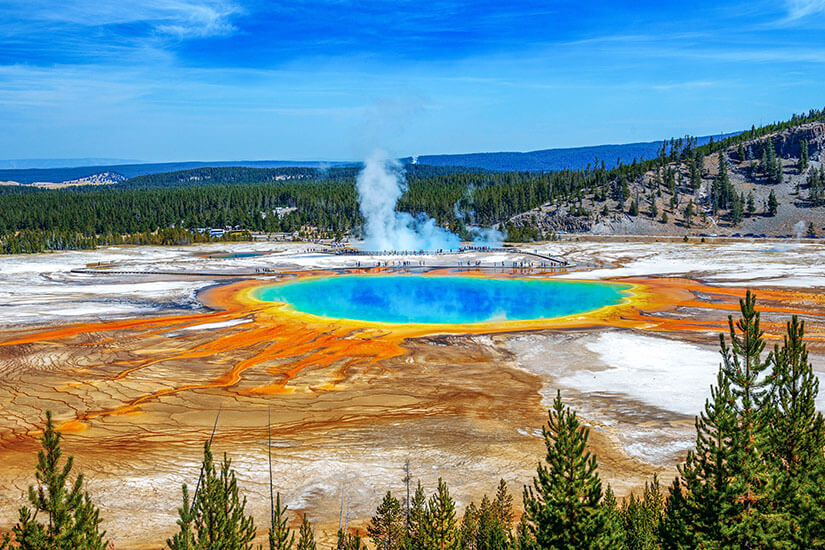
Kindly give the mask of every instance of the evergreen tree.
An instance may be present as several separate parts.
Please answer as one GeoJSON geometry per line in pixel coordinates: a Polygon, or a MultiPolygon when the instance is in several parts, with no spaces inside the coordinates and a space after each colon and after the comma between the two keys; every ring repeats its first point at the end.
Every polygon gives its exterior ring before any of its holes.
{"type": "Polygon", "coordinates": [[[478,511],[477,532],[475,543],[476,550],[506,550],[509,548],[510,534],[503,524],[499,515],[499,511],[495,502],[493,502],[485,495],[482,500],[478,511]]]}
{"type": "Polygon", "coordinates": [[[724,517],[724,504],[734,499],[730,483],[732,477],[731,440],[735,425],[735,417],[729,407],[732,399],[728,380],[721,369],[717,376],[717,385],[711,388],[711,398],[706,401],[704,410],[696,420],[697,439],[694,450],[689,451],[684,464],[679,466],[679,476],[675,479],[667,500],[666,516],[663,522],[662,538],[665,548],[683,550],[720,547],[719,525],[724,517]]]}
{"type": "Polygon", "coordinates": [[[513,519],[513,500],[512,496],[507,489],[507,484],[502,478],[497,489],[495,501],[493,503],[495,514],[498,520],[505,529],[509,531],[512,525],[513,519]]]}
{"type": "Polygon", "coordinates": [[[749,216],[752,216],[755,212],[755,203],[754,196],[752,192],[749,192],[747,200],[747,212],[749,216]]]}
{"type": "Polygon", "coordinates": [[[460,527],[461,545],[461,550],[477,550],[477,543],[479,527],[479,511],[474,502],[471,502],[465,509],[464,515],[462,519],[460,527]]]}
{"type": "Polygon", "coordinates": [[[195,513],[190,501],[188,488],[186,484],[182,485],[182,505],[178,510],[179,517],[176,522],[179,529],[171,539],[167,539],[167,546],[172,550],[188,550],[197,548],[193,526],[196,518],[195,513]]]}
{"type": "Polygon", "coordinates": [[[106,548],[105,533],[98,530],[101,522],[98,511],[83,488],[83,476],[79,473],[73,482],[69,482],[74,458],[70,455],[61,466],[62,451],[60,444],[62,435],[54,429],[51,411],[46,411],[46,427],[41,439],[42,448],[38,453],[38,462],[35,473],[37,487],[29,486],[28,498],[31,508],[23,507],[19,510],[19,520],[12,530],[15,540],[15,547],[27,550],[102,550],[106,548]],[[40,523],[39,518],[40,513],[47,517],[48,523],[40,523]]]}
{"type": "Polygon", "coordinates": [[[426,547],[434,550],[457,549],[459,545],[459,532],[456,517],[455,503],[451,497],[446,483],[439,477],[437,491],[430,497],[428,504],[428,520],[426,524],[426,547]]]}
{"type": "Polygon", "coordinates": [[[760,316],[755,307],[755,297],[748,291],[744,299],[740,301],[741,318],[734,324],[733,317],[729,316],[730,347],[725,343],[725,339],[720,334],[720,345],[723,359],[722,372],[730,381],[732,404],[736,418],[735,428],[731,441],[735,454],[732,461],[735,468],[730,484],[735,496],[734,503],[727,503],[733,522],[720,524],[720,532],[723,537],[754,547],[775,547],[771,544],[784,527],[784,519],[772,511],[770,473],[764,459],[767,418],[770,414],[768,385],[769,381],[766,374],[771,358],[764,362],[761,356],[765,344],[760,326],[760,316]]]}
{"type": "MultiPolygon", "coordinates": [[[[684,550],[697,548],[697,534],[702,530],[693,528],[701,517],[694,517],[692,508],[697,504],[695,500],[687,501],[684,490],[686,483],[682,477],[677,476],[673,481],[666,499],[664,513],[659,526],[659,538],[663,549],[684,550]]],[[[691,450],[688,454],[688,459],[694,461],[696,456],[691,450]]],[[[680,473],[684,473],[682,468],[687,468],[687,461],[684,466],[680,465],[680,473]]],[[[707,524],[707,519],[702,523],[707,524]]],[[[708,411],[706,402],[706,413],[708,411]]]]}
{"type": "Polygon", "coordinates": [[[687,227],[691,227],[692,223],[693,216],[695,215],[695,207],[692,199],[684,209],[684,216],[687,227]]]}
{"type": "Polygon", "coordinates": [[[281,506],[280,491],[276,495],[274,506],[271,511],[270,526],[268,538],[270,550],[291,550],[294,540],[294,535],[288,525],[288,519],[287,514],[288,506],[281,506]]]}
{"type": "Polygon", "coordinates": [[[367,529],[368,534],[377,548],[384,550],[396,550],[402,548],[404,529],[404,519],[399,501],[388,491],[379,505],[367,529]]]}
{"type": "Polygon", "coordinates": [[[808,168],[809,162],[809,155],[808,144],[807,140],[800,140],[799,149],[799,157],[797,166],[800,173],[802,173],[808,168]]]}
{"type": "Polygon", "coordinates": [[[368,550],[367,546],[362,540],[361,536],[357,533],[353,534],[347,534],[344,538],[342,546],[338,546],[344,550],[368,550]]]}
{"type": "Polygon", "coordinates": [[[716,387],[711,388],[711,399],[706,402],[705,410],[696,421],[697,438],[695,451],[690,451],[668,499],[666,527],[663,537],[666,548],[777,548],[788,538],[788,516],[775,508],[771,471],[766,461],[767,423],[772,415],[766,370],[772,359],[764,361],[761,356],[764,345],[754,298],[749,291],[740,302],[741,319],[736,323],[729,317],[730,347],[720,334],[720,345],[723,361],[718,374],[716,387]]]}
{"type": "Polygon", "coordinates": [[[777,157],[773,142],[769,139],[765,143],[765,154],[763,158],[763,169],[766,177],[770,183],[780,183],[781,173],[781,161],[777,157]]]}
{"type": "Polygon", "coordinates": [[[602,494],[596,459],[587,449],[589,430],[580,424],[576,414],[563,405],[559,391],[549,414],[549,421],[543,432],[547,454],[544,462],[537,466],[537,476],[533,481],[533,487],[524,487],[524,515],[522,519],[539,548],[607,548],[617,540],[618,535],[608,529],[608,514],[600,503],[602,494]]]}
{"type": "Polygon", "coordinates": [[[312,527],[307,518],[306,512],[302,517],[302,522],[299,531],[298,540],[296,546],[296,550],[316,550],[316,544],[312,527]]]}
{"type": "Polygon", "coordinates": [[[461,524],[460,537],[461,542],[460,546],[462,550],[508,550],[511,546],[511,539],[509,531],[502,522],[500,515],[500,509],[497,503],[490,500],[485,494],[478,509],[473,502],[467,507],[461,524]]]}
{"type": "Polygon", "coordinates": [[[429,513],[426,496],[419,480],[410,503],[408,515],[408,520],[407,531],[405,539],[405,548],[410,550],[424,547],[427,541],[427,526],[429,522],[429,513]]]}
{"type": "Polygon", "coordinates": [[[616,534],[616,538],[613,543],[613,547],[617,550],[624,550],[627,548],[625,528],[622,513],[612,489],[609,484],[604,493],[602,504],[606,518],[606,529],[616,534]]]}
{"type": "Polygon", "coordinates": [[[768,202],[768,215],[774,217],[772,216],[776,216],[778,209],[778,203],[777,199],[773,190],[771,190],[769,195],[768,202]]]}
{"type": "Polygon", "coordinates": [[[777,508],[787,513],[791,523],[790,531],[793,542],[798,548],[814,548],[825,547],[825,525],[822,520],[825,515],[825,498],[821,489],[825,483],[825,424],[822,413],[817,411],[815,401],[820,385],[808,359],[807,347],[804,341],[804,322],[794,316],[788,324],[782,348],[775,346],[772,358],[771,393],[770,397],[771,403],[768,434],[768,447],[771,451],[765,454],[771,464],[775,477],[777,508]]]}
{"type": "Polygon", "coordinates": [[[245,514],[246,498],[241,497],[234,470],[231,469],[231,462],[225,454],[219,470],[215,466],[209,442],[204,444],[204,456],[202,466],[202,479],[198,490],[193,497],[194,502],[190,505],[187,486],[183,485],[183,505],[179,510],[178,524],[180,529],[166,544],[173,550],[251,550],[253,546],[252,542],[256,535],[253,518],[245,514]]]}
{"type": "Polygon", "coordinates": [[[731,201],[730,208],[730,217],[732,225],[738,225],[743,221],[744,217],[744,197],[740,195],[733,193],[733,197],[731,201]]]}
{"type": "Polygon", "coordinates": [[[642,498],[637,498],[632,494],[622,507],[621,514],[626,547],[632,550],[654,550],[660,548],[660,542],[659,538],[660,526],[664,512],[664,497],[659,484],[658,477],[654,475],[652,483],[646,483],[642,498]]]}

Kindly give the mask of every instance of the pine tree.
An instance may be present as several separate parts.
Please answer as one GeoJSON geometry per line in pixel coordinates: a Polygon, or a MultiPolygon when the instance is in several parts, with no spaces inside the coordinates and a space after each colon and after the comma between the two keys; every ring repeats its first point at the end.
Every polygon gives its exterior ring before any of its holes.
{"type": "Polygon", "coordinates": [[[822,452],[825,447],[825,421],[822,414],[816,410],[815,400],[819,390],[819,382],[808,359],[807,347],[804,341],[804,322],[793,316],[787,327],[787,332],[782,347],[775,346],[772,357],[771,392],[770,398],[772,405],[768,433],[770,452],[765,454],[771,463],[775,477],[777,507],[786,512],[791,521],[790,531],[793,542],[799,548],[825,547],[825,526],[821,520],[825,515],[825,499],[821,489],[825,483],[825,457],[822,452]]]}
{"type": "Polygon", "coordinates": [[[405,538],[405,548],[410,550],[424,547],[427,541],[427,526],[429,522],[429,513],[426,496],[419,480],[409,507],[407,531],[405,538]]]}
{"type": "MultiPolygon", "coordinates": [[[[665,504],[664,513],[659,528],[659,538],[661,542],[662,548],[670,550],[687,550],[697,548],[696,543],[698,529],[693,528],[695,523],[699,518],[694,516],[691,508],[696,501],[687,502],[684,491],[685,483],[683,477],[677,476],[671,486],[665,504]]],[[[689,453],[688,457],[693,460],[695,456],[689,453]]]]}
{"type": "Polygon", "coordinates": [[[770,183],[778,183],[781,172],[781,163],[779,163],[776,154],[772,141],[767,140],[764,145],[764,153],[763,157],[762,168],[766,177],[770,183]],[[780,168],[779,172],[776,170],[778,165],[780,168]]]}
{"type": "Polygon", "coordinates": [[[778,202],[773,190],[771,190],[769,195],[768,202],[768,216],[776,216],[778,209],[778,202]]]}
{"type": "Polygon", "coordinates": [[[502,523],[496,503],[491,501],[485,494],[482,500],[478,511],[477,534],[475,544],[476,550],[505,550],[509,548],[510,538],[509,530],[502,523]]]}
{"type": "Polygon", "coordinates": [[[455,503],[451,497],[446,483],[439,477],[437,491],[430,497],[428,504],[428,520],[426,526],[426,537],[427,548],[442,550],[449,549],[457,549],[459,545],[459,534],[456,516],[455,503]]]}
{"type": "Polygon", "coordinates": [[[691,227],[692,223],[693,216],[695,215],[695,207],[692,199],[685,208],[684,211],[684,216],[687,227],[691,227]]]}
{"type": "Polygon", "coordinates": [[[797,166],[800,173],[802,173],[808,168],[809,160],[809,155],[808,144],[807,140],[800,140],[799,149],[799,157],[797,166]]]}
{"type": "Polygon", "coordinates": [[[617,550],[623,550],[627,549],[626,536],[622,513],[612,489],[610,485],[608,485],[603,498],[602,505],[606,518],[606,528],[610,531],[616,534],[616,538],[613,543],[613,547],[617,550]]]}
{"type": "Polygon", "coordinates": [[[277,492],[275,501],[271,516],[269,533],[268,537],[270,550],[291,550],[294,540],[294,535],[288,525],[288,519],[287,515],[288,507],[281,505],[280,492],[277,492]]]}
{"type": "Polygon", "coordinates": [[[734,324],[733,317],[729,316],[730,347],[725,343],[725,339],[720,334],[720,345],[723,358],[722,372],[730,381],[732,403],[736,417],[736,427],[732,439],[732,446],[735,451],[733,462],[736,469],[730,484],[735,496],[734,502],[727,505],[734,521],[720,525],[722,536],[746,545],[769,547],[783,527],[784,519],[771,511],[770,474],[764,460],[767,419],[770,414],[767,369],[771,360],[763,361],[761,355],[765,345],[760,325],[760,316],[755,307],[755,298],[749,290],[740,302],[741,318],[734,324]]]}
{"type": "Polygon", "coordinates": [[[474,502],[471,502],[465,509],[464,515],[462,519],[460,527],[461,545],[461,550],[478,550],[477,542],[479,527],[479,511],[474,502]]]}
{"type": "Polygon", "coordinates": [[[622,507],[621,516],[623,523],[623,529],[627,548],[633,550],[654,550],[660,548],[660,542],[659,538],[660,526],[664,512],[664,497],[659,484],[658,477],[654,475],[653,483],[646,483],[642,498],[637,498],[632,494],[622,507]]]}
{"type": "Polygon", "coordinates": [[[679,476],[675,479],[667,500],[666,515],[663,522],[662,537],[665,548],[684,550],[699,548],[716,548],[720,545],[718,528],[724,515],[723,509],[724,503],[734,499],[730,486],[732,459],[731,440],[735,426],[735,416],[730,408],[732,397],[728,381],[721,369],[717,376],[717,385],[711,388],[711,397],[706,401],[704,410],[695,421],[697,436],[694,450],[689,451],[684,464],[679,466],[679,476]]]}
{"type": "Polygon", "coordinates": [[[788,516],[774,507],[774,489],[766,456],[769,420],[774,413],[770,403],[766,370],[772,359],[763,361],[761,354],[765,346],[753,295],[748,291],[740,303],[741,319],[736,323],[729,317],[730,346],[726,343],[724,335],[720,335],[720,345],[723,361],[717,376],[717,386],[711,388],[711,399],[706,402],[705,410],[696,421],[697,438],[695,451],[690,451],[669,496],[663,538],[666,548],[728,548],[775,548],[788,538],[788,516]]]}
{"type": "Polygon", "coordinates": [[[743,221],[744,217],[744,197],[741,195],[737,195],[733,192],[733,197],[731,201],[730,208],[730,217],[732,225],[738,225],[743,221]]]}
{"type": "Polygon", "coordinates": [[[549,414],[549,421],[543,432],[547,452],[544,463],[538,465],[532,487],[524,487],[524,515],[522,520],[540,548],[606,548],[617,540],[617,535],[608,529],[607,513],[600,503],[602,494],[596,459],[587,449],[589,430],[581,425],[575,413],[563,405],[559,391],[549,414]]]}
{"type": "Polygon", "coordinates": [[[253,518],[245,514],[246,498],[241,497],[234,471],[231,467],[231,462],[225,454],[219,470],[215,466],[209,442],[204,444],[204,456],[202,466],[202,480],[190,506],[187,487],[183,485],[183,505],[179,510],[179,532],[166,543],[172,550],[251,550],[256,533],[253,518]]]}
{"type": "Polygon", "coordinates": [[[401,548],[403,540],[404,526],[404,519],[399,501],[388,491],[379,505],[367,529],[368,534],[378,549],[385,550],[395,550],[401,548]]]}
{"type": "Polygon", "coordinates": [[[513,500],[512,496],[507,489],[507,484],[502,478],[497,489],[495,501],[493,503],[496,516],[503,527],[509,531],[512,525],[513,519],[513,500]]]}
{"type": "Polygon", "coordinates": [[[343,546],[340,547],[344,550],[368,550],[368,548],[362,540],[361,536],[357,533],[353,534],[347,534],[344,539],[343,546]]]}
{"type": "Polygon", "coordinates": [[[298,540],[296,546],[296,550],[316,550],[316,544],[312,527],[307,518],[306,512],[302,517],[302,522],[300,527],[298,540]]]}
{"type": "Polygon", "coordinates": [[[29,486],[28,497],[31,508],[24,507],[19,510],[19,520],[12,530],[17,548],[29,550],[102,550],[106,548],[105,533],[98,530],[101,522],[98,511],[83,488],[83,475],[79,473],[72,484],[69,480],[73,464],[73,457],[69,456],[61,466],[62,450],[60,446],[62,435],[54,429],[51,411],[46,411],[46,427],[41,439],[42,448],[38,453],[38,462],[35,473],[37,487],[29,486]],[[48,517],[48,523],[40,523],[37,516],[42,513],[48,517]]]}
{"type": "Polygon", "coordinates": [[[172,550],[182,550],[197,549],[194,533],[193,526],[195,519],[195,513],[190,501],[187,484],[183,484],[182,489],[182,505],[178,510],[179,518],[176,522],[180,530],[170,539],[167,539],[167,546],[172,550]]]}

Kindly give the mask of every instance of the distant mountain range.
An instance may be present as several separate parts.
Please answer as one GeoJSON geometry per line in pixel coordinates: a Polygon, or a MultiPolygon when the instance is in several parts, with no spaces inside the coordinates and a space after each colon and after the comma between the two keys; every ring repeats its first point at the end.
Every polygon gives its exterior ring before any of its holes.
{"type": "MultiPolygon", "coordinates": [[[[619,159],[624,163],[629,163],[635,160],[655,158],[663,141],[635,143],[538,150],[529,152],[497,152],[439,155],[423,155],[416,157],[407,157],[404,161],[434,166],[460,166],[473,167],[491,171],[555,171],[567,169],[580,169],[594,163],[596,159],[604,161],[608,168],[614,167],[619,159]]],[[[697,145],[702,145],[708,142],[711,136],[697,137],[697,145]]],[[[740,132],[712,136],[716,140],[735,135],[740,132]]]]}
{"type": "MultiPolygon", "coordinates": [[[[501,152],[431,155],[401,158],[401,162],[439,167],[463,167],[494,171],[552,171],[583,168],[599,159],[609,167],[614,167],[618,159],[627,164],[636,159],[655,157],[663,141],[540,150],[528,152],[501,152]]],[[[293,161],[224,161],[152,163],[118,163],[109,159],[32,159],[28,160],[0,160],[0,182],[9,181],[24,184],[39,182],[51,182],[58,183],[84,179],[106,172],[122,175],[126,179],[140,176],[209,167],[236,166],[254,168],[271,168],[294,167],[323,168],[359,165],[355,162],[293,161]],[[113,162],[97,163],[102,160],[113,162]]],[[[697,137],[698,145],[706,144],[711,136],[697,137]]],[[[717,140],[737,133],[731,133],[713,137],[717,140]]]]}
{"type": "Polygon", "coordinates": [[[190,161],[186,162],[152,163],[101,165],[36,169],[0,169],[0,181],[11,181],[23,184],[29,184],[37,182],[51,182],[58,183],[86,178],[105,172],[111,172],[121,175],[127,179],[139,176],[175,172],[200,168],[237,166],[255,168],[267,168],[300,167],[319,168],[355,165],[355,163],[311,161],[219,161],[209,162],[190,161]]]}

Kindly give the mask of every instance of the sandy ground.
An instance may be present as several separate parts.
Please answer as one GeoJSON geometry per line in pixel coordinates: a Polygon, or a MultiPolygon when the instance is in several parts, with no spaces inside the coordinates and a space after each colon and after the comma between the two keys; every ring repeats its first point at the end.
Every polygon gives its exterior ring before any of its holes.
{"type": "MultiPolygon", "coordinates": [[[[717,330],[678,332],[605,327],[511,333],[430,335],[403,341],[401,353],[376,361],[320,360],[333,346],[314,339],[297,355],[273,354],[262,366],[244,370],[236,382],[217,387],[203,382],[218,380],[281,337],[293,346],[302,346],[285,326],[266,333],[252,315],[216,315],[198,300],[198,291],[236,280],[232,274],[303,269],[349,267],[365,258],[342,258],[310,251],[306,245],[258,243],[179,247],[125,247],[93,251],[5,257],[0,272],[0,344],[48,328],[161,315],[191,319],[163,325],[89,331],[0,347],[0,526],[10,525],[33,477],[35,433],[47,408],[62,422],[116,407],[139,396],[154,395],[125,413],[90,417],[82,431],[66,431],[65,445],[87,477],[91,493],[100,505],[110,535],[117,548],[158,547],[173,530],[181,483],[196,483],[200,449],[220,407],[222,411],[214,449],[230,455],[259,526],[267,517],[267,413],[271,411],[276,485],[292,510],[306,510],[317,522],[319,534],[330,536],[337,525],[341,492],[348,498],[352,525],[362,527],[385,490],[401,491],[402,464],[409,459],[414,477],[430,488],[443,476],[461,506],[494,489],[498,478],[505,478],[518,499],[521,486],[529,481],[542,454],[540,429],[557,388],[590,426],[602,474],[622,496],[656,473],[669,480],[693,438],[693,416],[700,410],[719,363],[717,330]],[[279,394],[255,392],[298,361],[307,365],[292,382],[294,391],[279,394]],[[200,277],[168,275],[166,272],[208,273],[200,277]],[[88,266],[108,274],[72,272],[88,266]],[[196,389],[162,393],[185,385],[196,389]]],[[[802,297],[796,302],[812,323],[820,323],[821,305],[816,299],[825,283],[824,247],[811,243],[738,242],[718,244],[642,241],[593,241],[562,242],[525,247],[531,251],[566,257],[581,267],[560,277],[603,279],[626,277],[687,277],[725,288],[779,289],[802,297]]],[[[461,262],[516,262],[504,254],[499,257],[464,255],[461,262]]],[[[667,314],[675,318],[700,318],[711,313],[676,308],[667,314]]],[[[372,354],[361,339],[353,344],[352,357],[372,354]]],[[[816,371],[825,372],[819,343],[812,358],[816,371]]],[[[450,265],[456,258],[422,258],[433,265],[450,265]]],[[[337,340],[351,343],[359,337],[350,333],[337,340]]]]}

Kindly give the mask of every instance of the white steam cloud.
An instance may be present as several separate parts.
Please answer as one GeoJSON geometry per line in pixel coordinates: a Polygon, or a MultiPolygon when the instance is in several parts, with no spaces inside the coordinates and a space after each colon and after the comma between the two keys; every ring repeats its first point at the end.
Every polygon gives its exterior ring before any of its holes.
{"type": "Polygon", "coordinates": [[[800,240],[805,234],[807,230],[807,225],[804,219],[799,221],[793,227],[797,240],[800,240]]]}
{"type": "Polygon", "coordinates": [[[469,206],[472,202],[472,197],[475,190],[475,186],[471,184],[465,190],[464,196],[456,202],[453,208],[454,216],[458,219],[466,220],[466,227],[472,237],[474,245],[486,247],[497,248],[502,246],[506,238],[506,233],[494,228],[487,228],[476,225],[476,220],[475,211],[469,206]]]}
{"type": "Polygon", "coordinates": [[[435,220],[422,213],[415,217],[407,213],[395,211],[396,203],[407,189],[402,166],[397,160],[390,158],[384,151],[376,151],[366,161],[364,167],[357,177],[356,184],[360,210],[366,221],[363,248],[367,250],[419,250],[458,249],[460,244],[458,236],[438,226],[435,220]]]}
{"type": "Polygon", "coordinates": [[[482,246],[494,248],[500,248],[503,244],[506,236],[505,233],[494,228],[488,228],[473,226],[468,228],[473,238],[473,243],[477,246],[482,246]]]}

